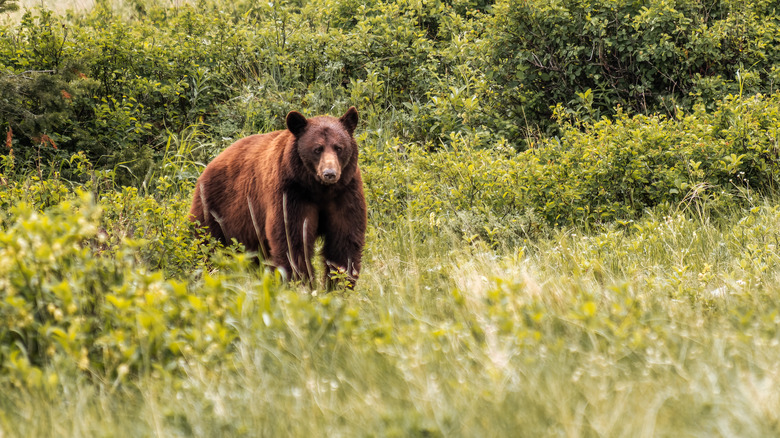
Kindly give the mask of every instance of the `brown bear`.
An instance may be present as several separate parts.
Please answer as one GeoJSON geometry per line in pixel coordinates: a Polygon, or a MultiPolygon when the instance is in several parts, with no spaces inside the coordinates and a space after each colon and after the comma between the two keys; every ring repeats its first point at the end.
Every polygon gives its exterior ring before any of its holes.
{"type": "Polygon", "coordinates": [[[268,260],[286,276],[310,283],[313,271],[311,262],[316,238],[323,237],[324,280],[327,288],[332,289],[340,279],[346,280],[348,287],[353,288],[359,275],[367,221],[367,212],[358,160],[358,148],[353,136],[358,120],[357,110],[353,106],[341,117],[320,116],[308,119],[294,110],[286,116],[287,129],[243,138],[235,142],[209,163],[197,181],[189,218],[200,223],[214,237],[226,245],[234,238],[249,251],[256,252],[268,260]]]}

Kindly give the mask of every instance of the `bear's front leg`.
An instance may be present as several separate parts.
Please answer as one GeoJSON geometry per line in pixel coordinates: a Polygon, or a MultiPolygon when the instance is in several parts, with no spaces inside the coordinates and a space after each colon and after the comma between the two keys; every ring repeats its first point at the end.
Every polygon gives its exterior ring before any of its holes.
{"type": "Polygon", "coordinates": [[[307,283],[311,281],[313,270],[311,259],[313,255],[318,223],[317,209],[313,206],[286,197],[274,214],[268,215],[266,222],[270,254],[273,263],[278,269],[283,270],[287,278],[295,280],[299,279],[307,283]]]}
{"type": "Polygon", "coordinates": [[[343,280],[347,288],[353,289],[360,273],[363,247],[365,242],[365,234],[367,223],[365,202],[361,192],[353,193],[343,199],[328,206],[321,229],[324,237],[323,255],[325,268],[324,277],[325,286],[329,290],[337,288],[343,280]]]}

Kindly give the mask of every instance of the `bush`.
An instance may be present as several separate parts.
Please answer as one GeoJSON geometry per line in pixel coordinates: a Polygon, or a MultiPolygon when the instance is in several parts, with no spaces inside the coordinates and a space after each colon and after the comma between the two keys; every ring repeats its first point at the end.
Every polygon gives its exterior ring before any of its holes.
{"type": "Polygon", "coordinates": [[[768,97],[728,98],[718,103],[714,112],[701,105],[689,114],[678,113],[676,117],[617,114],[614,120],[607,119],[594,123],[563,123],[561,137],[541,140],[534,148],[518,154],[505,144],[488,150],[475,147],[464,138],[453,139],[451,149],[431,153],[396,142],[389,143],[380,151],[366,151],[363,155],[370,221],[380,227],[396,222],[399,216],[421,222],[421,228],[435,231],[444,228],[470,239],[480,237],[498,246],[499,242],[509,245],[535,236],[548,226],[590,226],[635,220],[647,210],[659,206],[705,214],[704,210],[723,211],[755,202],[757,194],[776,194],[780,185],[776,120],[780,108],[780,94],[768,97]]]}
{"type": "Polygon", "coordinates": [[[692,2],[672,0],[656,0],[648,2],[601,0],[561,0],[556,2],[507,0],[496,3],[488,38],[492,41],[488,76],[494,86],[497,127],[512,138],[523,138],[538,123],[543,129],[550,126],[551,108],[559,103],[583,117],[597,120],[603,115],[613,115],[618,105],[632,113],[648,114],[658,112],[673,115],[678,106],[688,110],[697,102],[710,105],[727,94],[774,93],[780,61],[777,37],[780,24],[774,11],[775,2],[761,0],[747,1],[738,0],[692,2]]]}
{"type": "Polygon", "coordinates": [[[422,143],[446,139],[450,132],[479,127],[475,55],[480,49],[473,45],[479,28],[468,3],[457,2],[455,9],[445,2],[370,2],[356,9],[349,1],[323,0],[300,6],[289,2],[239,3],[230,7],[209,2],[177,8],[141,3],[129,16],[101,1],[88,15],[64,18],[45,10],[25,14],[18,25],[5,25],[0,31],[0,89],[4,96],[0,104],[0,127],[12,131],[18,159],[35,150],[44,135],[61,149],[60,159],[82,150],[98,167],[116,170],[119,183],[139,182],[159,158],[169,132],[177,135],[195,124],[225,143],[244,134],[282,128],[286,113],[294,108],[308,115],[337,112],[353,104],[360,106],[365,120],[379,128],[403,130],[422,143]],[[387,118],[387,112],[403,114],[387,118]]]}
{"type": "MultiPolygon", "coordinates": [[[[178,204],[169,200],[160,205],[152,198],[139,196],[133,188],[104,197],[97,203],[89,193],[64,190],[61,201],[48,208],[19,202],[3,218],[4,225],[0,231],[0,286],[4,297],[0,304],[0,364],[16,384],[34,387],[51,384],[42,373],[54,358],[67,359],[73,366],[98,379],[124,379],[128,374],[160,368],[175,370],[181,360],[222,360],[229,355],[236,332],[228,323],[239,314],[222,305],[233,300],[231,284],[242,281],[250,264],[249,258],[239,256],[223,260],[213,245],[197,246],[191,225],[178,204]],[[204,264],[207,259],[215,266],[230,266],[226,274],[210,274],[204,264]],[[203,282],[196,285],[177,279],[200,271],[203,282]]],[[[261,269],[257,286],[278,289],[278,279],[261,269]]],[[[31,191],[12,182],[3,191],[3,200],[31,191]]]]}

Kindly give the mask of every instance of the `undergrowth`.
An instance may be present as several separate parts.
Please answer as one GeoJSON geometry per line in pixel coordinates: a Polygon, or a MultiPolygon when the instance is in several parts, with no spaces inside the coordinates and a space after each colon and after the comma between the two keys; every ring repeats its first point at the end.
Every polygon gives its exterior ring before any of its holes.
{"type": "MultiPolygon", "coordinates": [[[[0,427],[7,436],[103,435],[114,429],[128,435],[188,436],[365,435],[402,436],[546,435],[625,436],[681,434],[764,436],[778,433],[777,399],[778,291],[780,210],[771,198],[752,199],[752,206],[696,210],[683,204],[656,207],[635,220],[603,224],[589,231],[579,227],[544,227],[513,245],[494,245],[487,239],[465,236],[457,222],[433,228],[436,216],[420,216],[415,206],[425,195],[406,194],[407,208],[393,215],[375,212],[369,228],[365,270],[358,292],[330,292],[282,283],[274,273],[231,249],[199,246],[185,215],[191,184],[146,195],[133,188],[97,191],[110,183],[110,175],[77,185],[56,179],[9,178],[1,188],[3,202],[16,206],[4,212],[0,248],[4,300],[0,303],[3,370],[0,427]]],[[[154,186],[165,188],[169,176],[161,175],[154,186]]]]}

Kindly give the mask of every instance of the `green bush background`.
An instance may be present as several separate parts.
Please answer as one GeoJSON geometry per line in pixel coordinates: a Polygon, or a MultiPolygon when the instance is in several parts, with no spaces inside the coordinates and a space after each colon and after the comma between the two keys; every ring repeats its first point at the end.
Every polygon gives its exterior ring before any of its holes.
{"type": "Polygon", "coordinates": [[[120,3],[101,1],[84,11],[31,10],[8,16],[0,27],[0,376],[0,433],[10,436],[156,435],[163,436],[503,436],[775,435],[780,433],[778,295],[780,229],[777,64],[777,2],[752,1],[401,1],[159,2],[136,0],[120,3]],[[207,161],[243,135],[282,128],[287,111],[339,115],[354,104],[362,117],[357,132],[369,214],[365,269],[356,292],[332,292],[287,283],[239,249],[197,240],[187,214],[194,183],[207,161]]]}

